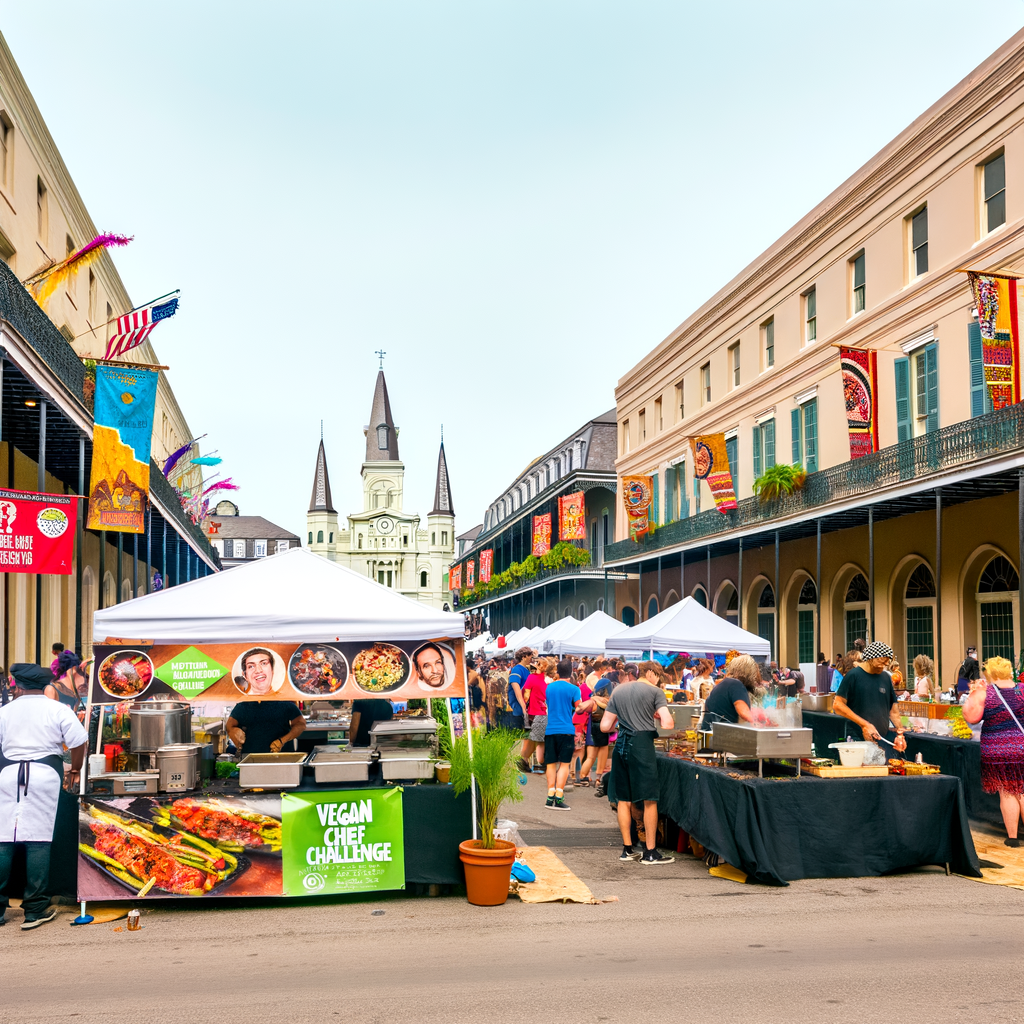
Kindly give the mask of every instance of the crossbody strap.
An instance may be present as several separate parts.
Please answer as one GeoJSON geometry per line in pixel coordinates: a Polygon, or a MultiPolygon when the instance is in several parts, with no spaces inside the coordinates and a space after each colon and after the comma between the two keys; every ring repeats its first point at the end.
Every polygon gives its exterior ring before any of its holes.
{"type": "Polygon", "coordinates": [[[1001,692],[1001,688],[994,684],[992,684],[1001,701],[1022,734],[1024,734],[1024,728],[1006,701],[1001,692]]]}

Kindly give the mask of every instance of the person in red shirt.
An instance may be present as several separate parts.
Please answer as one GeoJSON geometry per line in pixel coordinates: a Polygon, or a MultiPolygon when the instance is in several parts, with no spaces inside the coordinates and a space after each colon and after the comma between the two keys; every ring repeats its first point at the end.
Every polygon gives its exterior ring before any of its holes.
{"type": "Polygon", "coordinates": [[[532,754],[536,751],[538,770],[544,771],[544,739],[547,721],[546,691],[549,669],[553,672],[553,667],[546,658],[537,660],[531,673],[521,688],[530,720],[530,730],[527,737],[523,742],[520,763],[528,765],[532,754]]]}

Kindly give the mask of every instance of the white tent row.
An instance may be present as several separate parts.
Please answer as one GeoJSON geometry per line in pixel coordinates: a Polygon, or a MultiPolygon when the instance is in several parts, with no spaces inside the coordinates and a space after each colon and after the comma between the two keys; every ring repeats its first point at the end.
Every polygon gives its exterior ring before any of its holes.
{"type": "Polygon", "coordinates": [[[770,657],[770,643],[761,637],[739,627],[708,610],[692,597],[687,597],[644,622],[608,638],[606,642],[606,650],[620,652],[650,651],[724,654],[731,650],[759,657],[770,657]]]}
{"type": "Polygon", "coordinates": [[[564,636],[574,631],[581,624],[579,620],[570,615],[556,621],[543,628],[540,634],[532,639],[530,646],[534,647],[540,654],[547,655],[555,653],[555,643],[564,636]]]}
{"type": "Polygon", "coordinates": [[[496,642],[490,633],[486,631],[471,639],[466,642],[464,648],[466,654],[471,654],[476,652],[490,644],[496,642]]]}
{"type": "Polygon", "coordinates": [[[554,641],[553,652],[561,655],[568,654],[573,655],[600,654],[605,652],[607,639],[626,630],[627,626],[601,610],[597,610],[587,617],[572,631],[554,641]]]}

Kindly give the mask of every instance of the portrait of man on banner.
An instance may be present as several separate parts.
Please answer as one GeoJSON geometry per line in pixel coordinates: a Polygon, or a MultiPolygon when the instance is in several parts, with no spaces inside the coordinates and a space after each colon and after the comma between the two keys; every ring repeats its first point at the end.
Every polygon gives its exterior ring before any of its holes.
{"type": "Polygon", "coordinates": [[[624,506],[627,516],[630,539],[636,540],[650,531],[649,512],[653,496],[653,480],[651,476],[628,476],[622,478],[622,489],[624,506]]]}
{"type": "Polygon", "coordinates": [[[532,555],[539,557],[551,550],[552,519],[551,512],[543,515],[533,516],[533,538],[532,555]]]}
{"type": "Polygon", "coordinates": [[[583,490],[575,493],[559,497],[559,540],[586,540],[585,505],[585,496],[583,490]]]}
{"type": "Polygon", "coordinates": [[[492,576],[493,562],[493,549],[487,549],[480,552],[480,568],[479,572],[480,582],[485,583],[489,582],[492,576]]]}

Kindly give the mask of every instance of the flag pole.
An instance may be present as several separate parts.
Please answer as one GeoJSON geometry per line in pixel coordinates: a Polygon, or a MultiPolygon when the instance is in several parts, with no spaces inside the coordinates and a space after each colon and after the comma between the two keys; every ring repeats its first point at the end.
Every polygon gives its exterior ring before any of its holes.
{"type": "Polygon", "coordinates": [[[91,328],[81,334],[76,336],[76,340],[101,328],[114,323],[123,316],[147,307],[155,305],[164,299],[167,299],[175,295],[180,294],[180,288],[173,291],[148,302],[143,303],[117,316],[110,319],[104,323],[91,328]]]}

